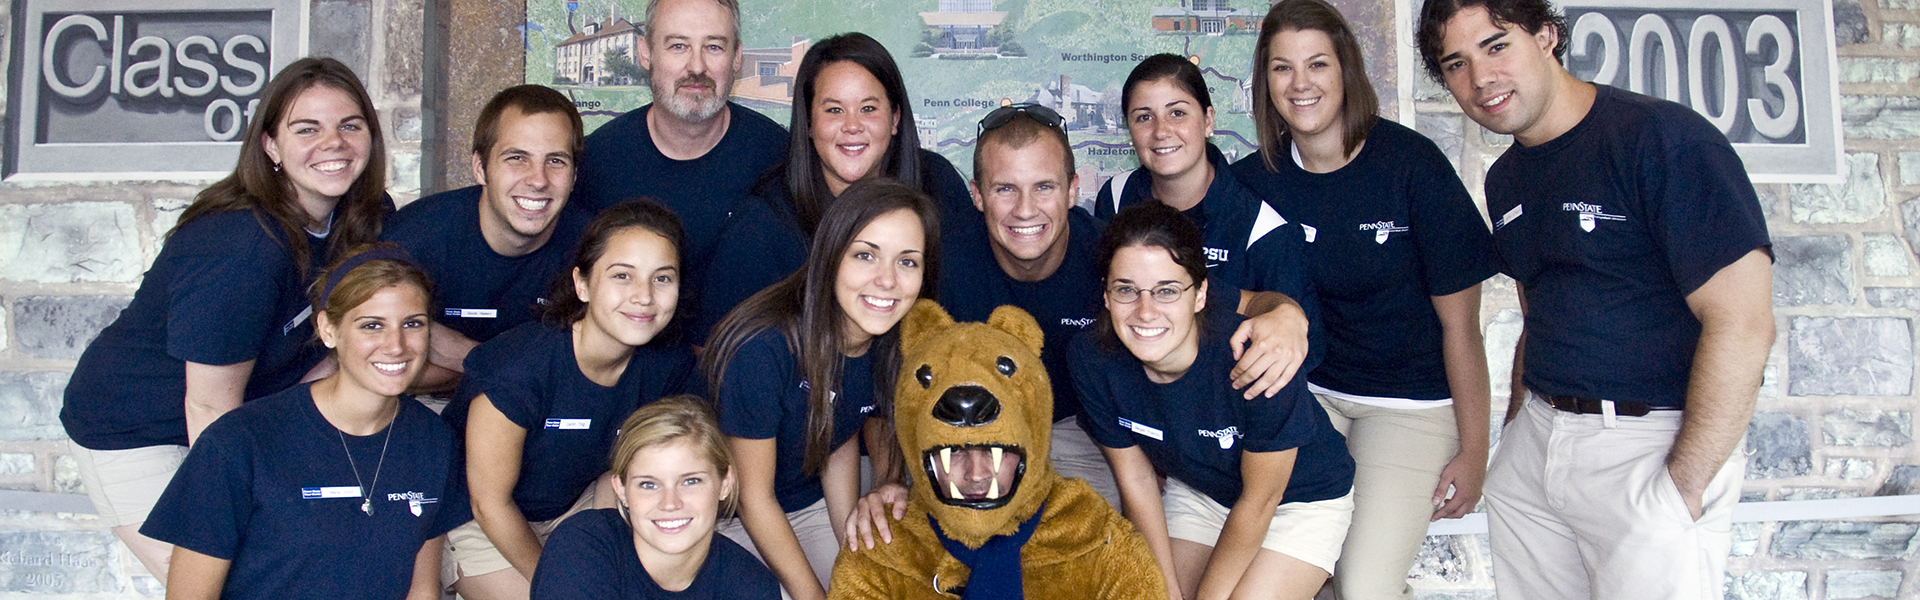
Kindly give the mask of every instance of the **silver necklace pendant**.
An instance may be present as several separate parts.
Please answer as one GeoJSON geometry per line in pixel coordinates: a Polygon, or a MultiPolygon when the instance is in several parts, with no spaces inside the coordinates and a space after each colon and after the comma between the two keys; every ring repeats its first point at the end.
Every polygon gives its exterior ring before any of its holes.
{"type": "Polygon", "coordinates": [[[369,516],[373,514],[370,497],[366,499],[363,499],[363,503],[360,508],[362,512],[369,516]]]}

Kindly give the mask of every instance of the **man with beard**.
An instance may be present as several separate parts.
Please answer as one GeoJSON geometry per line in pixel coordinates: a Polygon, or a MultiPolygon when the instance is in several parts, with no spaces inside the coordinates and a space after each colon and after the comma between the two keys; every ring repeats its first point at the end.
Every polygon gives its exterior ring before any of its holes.
{"type": "MultiPolygon", "coordinates": [[[[681,314],[696,314],[699,299],[688,294],[702,289],[705,276],[725,274],[707,266],[720,231],[738,203],[749,202],[749,189],[760,175],[784,161],[788,135],[784,128],[763,115],[727,100],[742,64],[738,0],[651,0],[646,10],[643,44],[638,48],[639,65],[648,70],[653,103],[626,113],[588,135],[574,194],[578,206],[596,211],[639,196],[652,196],[676,212],[685,229],[681,314]]],[[[705,332],[692,332],[698,340],[705,332]]]]}

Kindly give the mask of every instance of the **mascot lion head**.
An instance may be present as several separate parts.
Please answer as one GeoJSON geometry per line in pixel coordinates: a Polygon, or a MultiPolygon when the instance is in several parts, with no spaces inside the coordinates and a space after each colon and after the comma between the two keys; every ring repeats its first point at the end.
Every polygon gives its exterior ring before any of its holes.
{"type": "Polygon", "coordinates": [[[976,549],[993,536],[1011,534],[1040,508],[1056,478],[1048,459],[1052,409],[1051,386],[1039,355],[1045,335],[1030,314],[1009,305],[997,308],[986,323],[956,323],[936,302],[921,299],[903,321],[901,331],[902,362],[896,388],[894,415],[902,454],[914,480],[910,499],[930,512],[950,538],[976,549]]]}

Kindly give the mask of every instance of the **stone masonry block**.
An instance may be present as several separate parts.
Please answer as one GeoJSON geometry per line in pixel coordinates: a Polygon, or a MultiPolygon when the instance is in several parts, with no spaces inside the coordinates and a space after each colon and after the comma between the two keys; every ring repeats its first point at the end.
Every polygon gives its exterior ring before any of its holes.
{"type": "Polygon", "coordinates": [[[1842,96],[1843,133],[1846,138],[1877,139],[1908,139],[1920,137],[1920,97],[1866,96],[1842,96]]]}
{"type": "Polygon", "coordinates": [[[106,531],[0,531],[0,577],[0,592],[15,594],[48,595],[118,593],[124,591],[120,582],[121,569],[115,553],[118,543],[112,534],[106,531]]]}
{"type": "Polygon", "coordinates": [[[1901,447],[1912,441],[1912,426],[1911,413],[1902,411],[1840,409],[1826,414],[1822,419],[1823,438],[1826,444],[1832,446],[1856,446],[1901,447]]]}
{"type": "Polygon", "coordinates": [[[1912,251],[1920,254],[1920,197],[1902,202],[1900,206],[1901,218],[1903,225],[1902,234],[1912,251]]]}
{"type": "Polygon", "coordinates": [[[1836,477],[1847,480],[1857,480],[1871,478],[1876,472],[1875,462],[1871,460],[1852,458],[1828,458],[1826,462],[1825,475],[1829,477],[1836,477]]]}
{"type": "Polygon", "coordinates": [[[61,454],[54,462],[53,492],[69,494],[85,494],[84,484],[81,479],[76,459],[70,455],[61,454]]]}
{"type": "Polygon", "coordinates": [[[1920,47],[1920,26],[1906,23],[1885,23],[1882,30],[1882,42],[1887,45],[1903,48],[1911,48],[1920,47]]]}
{"type": "Polygon", "coordinates": [[[1738,522],[1733,524],[1732,531],[1731,557],[1744,557],[1753,556],[1757,551],[1761,535],[1766,527],[1766,523],[1748,522],[1738,522]]]}
{"type": "Polygon", "coordinates": [[[1460,164],[1464,143],[1461,122],[1464,116],[1442,113],[1440,114],[1425,114],[1417,116],[1415,123],[1417,131],[1431,140],[1438,146],[1457,170],[1460,164]]]}
{"type": "MultiPolygon", "coordinates": [[[[1900,175],[1899,185],[1905,186],[1920,185],[1920,152],[1900,152],[1898,156],[1898,171],[1900,175]]],[[[1920,26],[1913,26],[1916,34],[1920,36],[1920,26]]]]}
{"type": "Polygon", "coordinates": [[[1780,489],[1779,499],[1785,501],[1820,500],[1850,498],[1856,498],[1862,495],[1860,491],[1840,488],[1810,487],[1789,487],[1780,489]]]}
{"type": "Polygon", "coordinates": [[[1773,272],[1774,301],[1777,306],[1804,306],[1830,304],[1851,304],[1854,280],[1850,257],[1850,240],[1846,236],[1836,235],[1777,237],[1773,240],[1773,250],[1776,262],[1773,272]]]}
{"type": "Polygon", "coordinates": [[[383,69],[386,93],[398,97],[412,97],[422,93],[423,17],[425,13],[424,0],[388,0],[384,9],[385,33],[385,64],[383,69]]]}
{"type": "Polygon", "coordinates": [[[1913,339],[1909,320],[1902,318],[1862,318],[1796,317],[1791,320],[1788,351],[1790,396],[1856,395],[1877,396],[1905,396],[1911,392],[1913,371],[1913,339]]]}
{"type": "Polygon", "coordinates": [[[127,296],[28,296],[16,299],[15,306],[17,333],[22,351],[37,358],[66,359],[77,359],[101,330],[114,321],[132,299],[127,296]]]}
{"type": "Polygon", "coordinates": [[[1746,479],[1784,478],[1805,475],[1811,473],[1811,458],[1809,428],[1805,421],[1791,414],[1776,412],[1756,412],[1751,419],[1747,432],[1747,445],[1753,453],[1747,460],[1746,479]]]}
{"type": "Polygon", "coordinates": [[[1910,558],[1920,543],[1920,523],[1877,523],[1830,521],[1797,521],[1783,523],[1772,539],[1770,553],[1774,558],[1823,560],[1836,559],[1873,559],[1889,560],[1910,558]]]}
{"type": "Polygon", "coordinates": [[[1891,470],[1887,479],[1874,495],[1879,496],[1902,495],[1911,495],[1920,494],[1920,465],[1901,465],[1895,467],[1891,470]]]}
{"type": "Polygon", "coordinates": [[[1871,306],[1882,308],[1900,308],[1920,312],[1920,288],[1885,288],[1869,287],[1864,289],[1864,295],[1871,306]]]}
{"type": "Polygon", "coordinates": [[[1866,57],[1842,57],[1840,63],[1841,73],[1840,78],[1843,83],[1888,83],[1895,84],[1904,83],[1920,76],[1920,63],[1894,58],[1866,57]]]}
{"type": "Polygon", "coordinates": [[[0,353],[4,353],[8,349],[10,337],[8,331],[8,322],[9,324],[8,312],[6,308],[6,298],[0,295],[0,353]]]}
{"type": "Polygon", "coordinates": [[[1894,598],[1898,596],[1902,577],[1901,571],[1885,570],[1841,570],[1833,569],[1826,572],[1826,599],[1831,600],[1851,600],[1872,597],[1894,598]]]}
{"type": "Polygon", "coordinates": [[[63,204],[0,205],[0,280],[43,283],[98,282],[133,282],[138,280],[144,262],[133,208],[130,204],[111,202],[76,202],[63,204]]]}
{"type": "Polygon", "coordinates": [[[1751,572],[1727,579],[1724,596],[1725,600],[1806,600],[1808,596],[1807,573],[1802,571],[1777,571],[1775,572],[1751,572]]]}
{"type": "Polygon", "coordinates": [[[1880,216],[1886,210],[1886,197],[1878,162],[1880,155],[1873,153],[1854,153],[1847,155],[1848,175],[1846,183],[1838,185],[1820,184],[1801,184],[1792,186],[1792,215],[1795,222],[1820,224],[1863,223],[1880,216]]]}
{"type": "Polygon", "coordinates": [[[26,372],[0,371],[0,441],[60,440],[67,438],[58,417],[68,374],[59,372],[26,372]]]}
{"type": "Polygon", "coordinates": [[[411,108],[401,108],[393,111],[391,127],[395,141],[421,141],[423,121],[419,110],[411,108]]]}
{"type": "Polygon", "coordinates": [[[372,42],[370,35],[370,3],[366,0],[318,0],[311,4],[310,55],[318,57],[332,57],[342,62],[364,77],[369,71],[369,58],[372,42]]]}
{"type": "Polygon", "coordinates": [[[31,453],[6,452],[8,453],[0,453],[0,475],[18,475],[31,474],[37,471],[35,455],[31,453]]]}
{"type": "Polygon", "coordinates": [[[395,193],[415,194],[420,192],[421,184],[421,154],[417,152],[396,152],[390,154],[390,164],[389,189],[395,193]]]}
{"type": "Polygon", "coordinates": [[[1862,238],[1863,244],[1863,258],[1868,274],[1883,277],[1903,277],[1910,274],[1912,260],[1898,237],[1890,234],[1864,234],[1862,238]]]}
{"type": "Polygon", "coordinates": [[[1489,580],[1491,576],[1491,557],[1486,535],[1453,535],[1449,536],[1429,536],[1425,541],[1409,574],[1410,580],[1458,584],[1489,580]]]}
{"type": "Polygon", "coordinates": [[[1879,4],[1881,8],[1891,10],[1920,10],[1920,0],[1879,0],[1879,4]]]}
{"type": "Polygon", "coordinates": [[[1842,46],[1867,43],[1869,39],[1869,24],[1860,0],[1833,0],[1832,5],[1836,45],[1842,46]]]}

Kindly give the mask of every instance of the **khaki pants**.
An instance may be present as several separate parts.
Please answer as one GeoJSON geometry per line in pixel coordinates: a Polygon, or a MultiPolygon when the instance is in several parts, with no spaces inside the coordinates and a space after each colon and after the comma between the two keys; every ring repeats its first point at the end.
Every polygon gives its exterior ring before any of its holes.
{"type": "Polygon", "coordinates": [[[98,516],[109,527],[136,525],[145,521],[189,452],[186,446],[163,445],[121,450],[91,450],[69,440],[68,450],[75,460],[83,484],[98,516]]]}
{"type": "MultiPolygon", "coordinates": [[[[447,534],[448,559],[458,567],[457,576],[477,576],[512,568],[512,564],[501,554],[476,520],[472,520],[456,528],[447,534]]],[[[597,482],[585,490],[562,516],[550,520],[527,523],[543,545],[560,523],[579,512],[593,508],[596,494],[597,482]]],[[[452,582],[455,578],[444,578],[448,573],[443,564],[443,581],[452,582]]]]}
{"type": "Polygon", "coordinates": [[[1353,523],[1347,534],[1332,582],[1340,598],[1351,600],[1410,599],[1413,593],[1407,582],[1408,573],[1424,541],[1433,509],[1431,498],[1442,468],[1459,452],[1458,432],[1452,406],[1417,409],[1383,408],[1322,395],[1316,395],[1335,428],[1347,437],[1348,450],[1355,462],[1353,523]]]}
{"type": "Polygon", "coordinates": [[[1504,429],[1501,443],[1492,460],[1485,488],[1497,592],[1503,600],[1611,599],[1717,599],[1722,596],[1724,575],[1731,546],[1731,525],[1745,461],[1737,451],[1715,475],[1704,493],[1702,518],[1693,521],[1664,464],[1682,422],[1682,411],[1656,411],[1645,417],[1582,415],[1557,410],[1532,396],[1515,420],[1504,429]]]}

